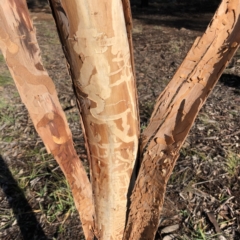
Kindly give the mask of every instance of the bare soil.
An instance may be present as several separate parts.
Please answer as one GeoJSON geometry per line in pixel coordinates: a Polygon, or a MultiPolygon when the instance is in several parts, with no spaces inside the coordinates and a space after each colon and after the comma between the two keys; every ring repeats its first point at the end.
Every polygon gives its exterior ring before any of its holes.
{"type": "MultiPolygon", "coordinates": [[[[240,178],[240,53],[239,50],[214,89],[199,115],[182,149],[181,154],[169,182],[162,216],[159,221],[159,228],[156,239],[187,239],[191,240],[204,239],[240,239],[240,194],[239,190],[240,178]]],[[[61,240],[72,239],[84,239],[78,215],[74,206],[70,191],[62,173],[54,159],[46,153],[43,143],[36,133],[26,109],[22,103],[7,68],[2,55],[0,55],[0,239],[7,240],[57,239],[61,240]]],[[[155,100],[171,79],[196,37],[202,35],[213,14],[204,12],[199,13],[195,8],[186,10],[183,6],[181,11],[177,11],[179,6],[163,5],[152,3],[148,9],[143,9],[133,6],[134,27],[133,31],[134,49],[140,110],[141,130],[146,127],[154,106],[155,100]]],[[[60,100],[68,119],[77,151],[88,171],[87,157],[85,153],[83,139],[79,125],[79,118],[70,79],[53,20],[47,6],[43,9],[33,9],[31,13],[37,32],[38,39],[42,52],[43,63],[56,85],[60,100]]]]}

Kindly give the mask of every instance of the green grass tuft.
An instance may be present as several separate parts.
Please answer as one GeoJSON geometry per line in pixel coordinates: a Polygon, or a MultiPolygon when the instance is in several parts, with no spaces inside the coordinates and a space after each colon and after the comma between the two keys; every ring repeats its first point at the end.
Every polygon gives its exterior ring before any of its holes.
{"type": "Polygon", "coordinates": [[[12,85],[13,83],[13,81],[11,77],[9,76],[0,75],[0,86],[12,85]]]}
{"type": "Polygon", "coordinates": [[[236,175],[234,174],[238,171],[237,170],[240,166],[240,155],[238,155],[230,151],[228,154],[227,158],[226,159],[226,166],[228,174],[231,176],[236,175]]]}

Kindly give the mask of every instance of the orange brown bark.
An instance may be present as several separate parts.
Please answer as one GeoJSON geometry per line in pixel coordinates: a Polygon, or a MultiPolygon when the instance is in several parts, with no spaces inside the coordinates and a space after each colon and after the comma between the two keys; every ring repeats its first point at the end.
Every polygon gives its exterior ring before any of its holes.
{"type": "Polygon", "coordinates": [[[94,216],[94,207],[91,186],[86,173],[79,159],[73,146],[72,136],[64,113],[59,102],[54,84],[42,65],[40,54],[40,50],[37,42],[35,29],[30,18],[25,0],[1,0],[0,11],[0,47],[20,95],[23,102],[28,110],[34,125],[38,133],[42,139],[48,152],[53,154],[63,171],[72,191],[76,207],[80,215],[81,220],[86,239],[93,239],[93,234],[94,224],[93,220],[94,216]]]}
{"type": "Polygon", "coordinates": [[[220,6],[202,37],[197,38],[189,52],[173,78],[163,92],[158,98],[149,124],[141,136],[141,152],[142,162],[140,170],[131,198],[131,204],[129,217],[124,236],[124,240],[146,239],[150,240],[153,239],[157,230],[168,180],[178,157],[180,149],[200,109],[203,105],[225,68],[239,46],[240,40],[240,5],[238,0],[223,0],[220,6]]]}

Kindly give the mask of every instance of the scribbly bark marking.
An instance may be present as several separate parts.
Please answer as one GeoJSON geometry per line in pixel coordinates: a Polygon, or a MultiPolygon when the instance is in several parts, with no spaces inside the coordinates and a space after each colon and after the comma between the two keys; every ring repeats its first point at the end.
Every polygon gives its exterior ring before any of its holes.
{"type": "Polygon", "coordinates": [[[132,171],[137,154],[138,148],[138,115],[136,107],[136,93],[131,59],[124,16],[121,10],[123,8],[121,0],[111,1],[105,0],[101,1],[85,0],[80,3],[76,1],[69,2],[65,0],[52,0],[51,2],[55,17],[59,30],[59,34],[70,66],[70,71],[81,110],[82,120],[86,135],[87,146],[91,167],[91,176],[95,200],[97,237],[101,239],[122,239],[125,223],[127,199],[127,194],[132,171]],[[65,15],[63,20],[55,7],[58,6],[65,15]],[[68,32],[68,34],[64,33],[64,25],[70,22],[68,32]]]}

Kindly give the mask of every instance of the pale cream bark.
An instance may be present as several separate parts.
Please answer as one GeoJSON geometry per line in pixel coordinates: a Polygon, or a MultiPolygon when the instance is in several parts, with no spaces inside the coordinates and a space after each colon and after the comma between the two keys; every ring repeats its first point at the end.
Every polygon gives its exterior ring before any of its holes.
{"type": "Polygon", "coordinates": [[[131,204],[129,217],[124,238],[126,240],[146,239],[150,240],[154,238],[157,229],[166,189],[167,182],[169,178],[179,154],[179,151],[200,109],[203,105],[225,68],[239,46],[240,40],[240,4],[239,0],[223,0],[220,6],[202,37],[197,38],[189,52],[173,78],[157,100],[149,125],[142,134],[141,157],[143,158],[141,166],[131,199],[131,204]]]}
{"type": "MultiPolygon", "coordinates": [[[[138,150],[138,140],[139,136],[137,107],[136,100],[136,93],[130,47],[126,28],[122,0],[103,0],[99,1],[89,0],[70,0],[51,0],[50,2],[68,63],[81,113],[86,142],[91,169],[91,176],[96,214],[96,227],[99,239],[112,240],[122,239],[126,218],[128,188],[138,150]]],[[[129,8],[125,1],[125,9],[129,8]]]]}
{"type": "Polygon", "coordinates": [[[91,186],[86,173],[79,159],[73,146],[72,136],[64,113],[60,105],[55,88],[54,84],[48,75],[43,66],[41,61],[40,52],[36,37],[36,33],[28,12],[25,0],[1,0],[0,9],[0,47],[23,102],[26,106],[36,129],[43,141],[48,152],[53,154],[65,175],[72,191],[76,207],[79,212],[85,236],[89,240],[93,238],[93,234],[94,224],[93,219],[94,215],[94,207],[91,186]]]}

